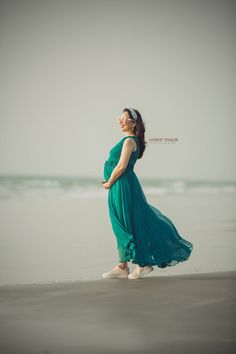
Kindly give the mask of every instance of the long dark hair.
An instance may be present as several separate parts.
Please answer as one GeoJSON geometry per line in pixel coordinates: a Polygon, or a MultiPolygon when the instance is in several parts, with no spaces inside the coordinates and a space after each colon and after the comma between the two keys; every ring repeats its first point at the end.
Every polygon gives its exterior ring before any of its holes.
{"type": "Polygon", "coordinates": [[[124,107],[123,112],[127,111],[129,115],[129,118],[136,122],[136,124],[134,128],[134,134],[138,137],[140,149],[139,150],[139,154],[138,159],[140,159],[142,157],[147,144],[145,140],[145,125],[142,119],[141,115],[138,110],[135,109],[134,111],[136,112],[137,116],[137,121],[133,119],[132,115],[128,108],[125,108],[124,107]]]}

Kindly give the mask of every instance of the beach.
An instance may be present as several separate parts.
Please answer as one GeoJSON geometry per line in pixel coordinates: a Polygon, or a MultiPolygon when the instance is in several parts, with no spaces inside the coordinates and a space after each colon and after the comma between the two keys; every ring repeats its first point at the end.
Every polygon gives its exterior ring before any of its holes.
{"type": "MultiPolygon", "coordinates": [[[[193,243],[194,249],[188,261],[163,269],[155,267],[153,272],[139,280],[117,279],[108,280],[102,278],[102,273],[112,268],[117,262],[116,244],[109,220],[106,196],[70,198],[56,196],[0,199],[1,249],[0,286],[0,309],[1,313],[0,328],[0,352],[4,354],[23,354],[126,353],[158,353],[163,354],[188,353],[233,353],[235,349],[235,339],[233,332],[235,317],[235,280],[236,276],[235,253],[235,231],[236,227],[235,212],[235,194],[224,193],[207,195],[199,193],[190,195],[182,194],[155,195],[146,193],[148,202],[158,208],[173,220],[181,236],[193,243]]],[[[135,266],[129,262],[131,271],[135,266]]]]}
{"type": "Polygon", "coordinates": [[[202,274],[156,277],[148,277],[134,281],[125,279],[100,280],[53,284],[6,286],[0,287],[1,335],[0,352],[6,354],[53,354],[91,354],[99,353],[107,354],[136,353],[161,354],[180,353],[227,354],[235,352],[235,338],[234,334],[236,301],[235,296],[236,272],[222,272],[211,274],[202,274]]]}
{"type": "MultiPolygon", "coordinates": [[[[234,160],[235,142],[235,1],[152,0],[148,1],[68,0],[33,1],[29,0],[2,0],[1,5],[1,78],[2,88],[0,114],[0,354],[230,354],[236,352],[234,330],[236,321],[236,172],[234,160]],[[105,279],[102,275],[112,270],[123,257],[122,250],[127,246],[139,264],[151,263],[148,252],[156,263],[164,265],[178,258],[186,261],[164,268],[154,266],[154,270],[141,279],[105,279]],[[123,181],[109,198],[102,181],[114,183],[121,177],[123,181]],[[192,252],[187,260],[179,241],[178,235],[190,243],[192,252]],[[138,181],[151,208],[140,201],[138,181]],[[136,139],[138,149],[131,148],[128,137],[136,139]],[[125,232],[133,236],[134,245],[125,238],[125,232]],[[166,216],[166,225],[162,224],[163,216],[156,209],[166,216]],[[170,241],[171,229],[176,236],[170,241]],[[128,200],[134,201],[126,208],[128,200]]],[[[131,260],[128,264],[131,273],[136,267],[131,260]]]]}
{"type": "MultiPolygon", "coordinates": [[[[104,272],[110,269],[117,263],[116,241],[110,223],[106,195],[103,197],[80,198],[44,197],[35,196],[27,198],[0,199],[0,224],[1,232],[0,239],[1,243],[0,258],[0,285],[40,283],[63,281],[90,280],[99,280],[104,272]]],[[[180,194],[152,195],[146,194],[147,201],[172,219],[182,237],[192,242],[194,247],[191,256],[187,262],[180,263],[173,267],[162,269],[156,267],[150,276],[160,276],[236,270],[236,263],[235,259],[236,249],[235,237],[236,233],[236,219],[235,214],[236,198],[235,194],[218,194],[206,195],[202,194],[190,195],[180,194]]],[[[130,263],[131,270],[135,266],[130,263]]]]}

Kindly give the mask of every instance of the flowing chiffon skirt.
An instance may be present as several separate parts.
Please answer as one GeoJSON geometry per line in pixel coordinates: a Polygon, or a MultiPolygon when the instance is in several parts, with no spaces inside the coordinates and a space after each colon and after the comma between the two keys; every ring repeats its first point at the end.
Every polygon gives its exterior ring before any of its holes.
{"type": "MultiPolygon", "coordinates": [[[[116,181],[108,191],[108,200],[109,214],[113,231],[116,237],[119,262],[126,262],[130,261],[141,266],[150,265],[155,265],[161,268],[169,266],[173,266],[188,259],[193,249],[193,244],[187,240],[181,237],[172,221],[158,209],[147,202],[141,185],[132,167],[128,165],[125,171],[116,181]]],[[[113,161],[106,161],[104,167],[104,176],[107,181],[117,163],[113,161]]]]}

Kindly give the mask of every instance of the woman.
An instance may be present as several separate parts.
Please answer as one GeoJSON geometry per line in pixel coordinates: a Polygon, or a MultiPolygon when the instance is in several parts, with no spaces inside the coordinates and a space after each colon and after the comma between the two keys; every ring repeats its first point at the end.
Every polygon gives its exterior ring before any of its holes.
{"type": "Polygon", "coordinates": [[[110,151],[109,157],[104,166],[104,177],[105,181],[102,182],[105,189],[109,189],[108,194],[108,200],[109,214],[113,231],[116,237],[119,259],[119,263],[110,271],[103,274],[103,278],[120,278],[137,279],[142,277],[153,271],[155,265],[161,268],[174,265],[180,262],[186,261],[189,257],[193,247],[192,243],[182,238],[171,220],[152,205],[148,204],[139,181],[133,169],[137,159],[140,159],[143,155],[146,143],[144,138],[145,128],[140,114],[137,110],[130,108],[124,108],[122,116],[119,118],[120,128],[126,134],[110,151]],[[132,261],[137,266],[131,274],[127,262],[132,261]]]}

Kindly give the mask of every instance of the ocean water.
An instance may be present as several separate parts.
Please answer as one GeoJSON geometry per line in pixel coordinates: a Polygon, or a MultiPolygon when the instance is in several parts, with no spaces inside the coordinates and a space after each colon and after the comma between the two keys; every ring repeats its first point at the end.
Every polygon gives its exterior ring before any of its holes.
{"type": "MultiPolygon", "coordinates": [[[[25,198],[37,197],[42,198],[56,196],[66,198],[98,198],[96,197],[106,198],[107,192],[103,187],[101,183],[102,178],[96,177],[89,177],[57,176],[39,176],[35,175],[31,176],[17,175],[0,175],[0,199],[25,198]]],[[[187,195],[198,194],[236,194],[236,181],[187,180],[175,179],[139,179],[145,193],[148,195],[183,194],[187,195]]]]}
{"type": "MultiPolygon", "coordinates": [[[[110,270],[117,262],[117,252],[115,238],[110,223],[107,204],[107,191],[102,187],[100,178],[44,176],[6,176],[0,176],[0,285],[40,283],[100,279],[103,272],[110,270]]],[[[194,247],[193,252],[189,260],[167,269],[155,269],[150,276],[159,276],[226,271],[236,270],[235,254],[236,250],[236,183],[231,181],[225,182],[172,180],[152,180],[139,178],[140,182],[149,203],[156,207],[173,220],[177,228],[182,236],[193,243],[194,247]]]]}

